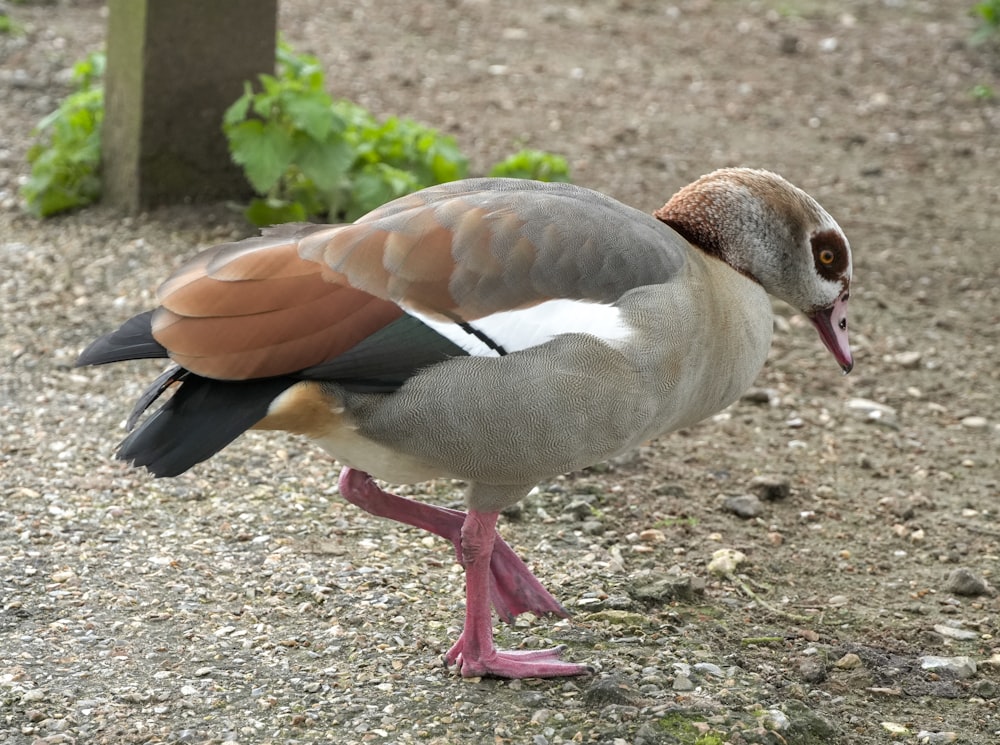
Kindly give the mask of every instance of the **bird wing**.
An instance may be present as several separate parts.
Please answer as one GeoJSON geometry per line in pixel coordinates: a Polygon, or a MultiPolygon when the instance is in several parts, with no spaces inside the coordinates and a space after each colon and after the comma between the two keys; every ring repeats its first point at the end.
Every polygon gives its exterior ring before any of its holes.
{"type": "Polygon", "coordinates": [[[599,193],[576,186],[507,179],[473,179],[433,187],[391,202],[349,225],[289,225],[267,230],[260,237],[210,248],[179,268],[157,291],[161,306],[152,317],[152,334],[178,364],[202,376],[230,380],[276,376],[312,370],[310,377],[350,377],[353,367],[377,369],[413,355],[425,362],[456,354],[500,354],[533,346],[562,333],[581,331],[609,338],[624,333],[614,303],[632,288],[669,281],[685,262],[685,241],[654,218],[599,193]],[[414,332],[417,326],[431,328],[431,337],[414,332]]]}

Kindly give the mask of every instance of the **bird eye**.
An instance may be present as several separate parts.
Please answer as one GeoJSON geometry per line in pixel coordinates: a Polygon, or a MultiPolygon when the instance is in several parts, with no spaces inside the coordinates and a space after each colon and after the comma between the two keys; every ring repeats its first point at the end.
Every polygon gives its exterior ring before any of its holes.
{"type": "Polygon", "coordinates": [[[824,249],[819,252],[818,257],[819,261],[824,265],[831,265],[835,259],[835,255],[833,251],[829,249],[824,249]]]}

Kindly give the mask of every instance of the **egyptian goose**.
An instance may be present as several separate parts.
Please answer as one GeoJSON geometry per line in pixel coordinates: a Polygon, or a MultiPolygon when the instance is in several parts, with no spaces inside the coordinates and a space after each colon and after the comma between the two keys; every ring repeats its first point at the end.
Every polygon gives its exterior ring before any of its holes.
{"type": "Polygon", "coordinates": [[[466,571],[466,612],[463,632],[445,656],[465,676],[550,677],[588,673],[591,667],[560,660],[561,649],[501,652],[493,644],[491,604],[506,621],[523,612],[567,614],[494,530],[499,512],[522,498],[539,482],[607,459],[657,436],[695,423],[733,402],[751,384],[767,357],[772,331],[771,293],[806,314],[845,373],[853,366],[845,318],[853,266],[848,241],[832,217],[807,194],[770,172],[735,168],[713,172],[681,190],[652,216],[580,186],[501,179],[474,179],[440,185],[400,198],[347,225],[287,225],[264,231],[262,236],[210,248],[187,262],[158,288],[159,308],[136,316],[83,351],[78,366],[167,356],[175,363],[139,398],[116,456],[161,476],[174,476],[205,460],[250,428],[284,430],[309,436],[343,464],[340,494],[370,512],[428,530],[451,540],[466,571]],[[382,491],[368,474],[392,483],[413,483],[444,476],[467,481],[467,513],[428,505],[382,491]],[[170,386],[173,397],[136,427],[139,416],[170,386]]]}

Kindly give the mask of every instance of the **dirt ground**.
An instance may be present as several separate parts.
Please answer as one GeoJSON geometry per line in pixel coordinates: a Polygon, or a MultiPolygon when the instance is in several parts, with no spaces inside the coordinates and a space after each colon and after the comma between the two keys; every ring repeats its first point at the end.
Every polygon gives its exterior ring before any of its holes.
{"type": "MultiPolygon", "coordinates": [[[[110,457],[133,400],[159,369],[151,363],[75,371],[71,361],[89,340],[150,305],[154,286],[198,247],[252,232],[226,205],[171,208],[128,218],[100,206],[42,223],[21,213],[16,196],[32,126],[65,95],[66,68],[102,44],[104,10],[99,2],[9,4],[24,34],[0,37],[0,608],[0,743],[699,743],[1000,742],[1000,601],[993,587],[1000,567],[1000,47],[970,46],[972,0],[808,0],[374,1],[281,0],[280,29],[291,46],[321,58],[334,91],[383,115],[404,114],[454,134],[478,172],[523,145],[567,156],[574,180],[651,212],[698,175],[724,165],[766,166],[808,190],[839,220],[855,249],[851,326],[856,369],[844,378],[804,319],[779,306],[771,357],[750,395],[719,415],[620,460],[545,484],[501,530],[574,617],[569,621],[523,619],[498,633],[505,646],[565,643],[568,658],[596,665],[593,678],[549,681],[463,681],[439,662],[461,623],[462,578],[444,541],[366,516],[337,498],[335,466],[305,441],[252,434],[177,480],[155,481],[110,457]],[[739,550],[746,559],[727,575],[709,571],[719,549],[739,550]]],[[[442,504],[460,505],[461,486],[441,481],[405,492],[442,504]]]]}

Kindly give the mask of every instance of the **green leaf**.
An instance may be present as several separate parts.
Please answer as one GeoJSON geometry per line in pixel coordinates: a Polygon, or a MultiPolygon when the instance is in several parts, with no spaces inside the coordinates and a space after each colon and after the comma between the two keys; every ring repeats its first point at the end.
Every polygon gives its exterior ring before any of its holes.
{"type": "Polygon", "coordinates": [[[231,152],[233,160],[244,168],[247,178],[258,193],[266,194],[276,185],[282,175],[291,164],[295,153],[295,144],[287,130],[277,123],[248,120],[232,127],[229,134],[231,152]]]}
{"type": "Polygon", "coordinates": [[[106,57],[103,51],[98,51],[90,54],[85,59],[78,62],[72,67],[72,76],[73,82],[77,85],[80,90],[86,90],[99,83],[104,75],[106,63],[106,57]]]}
{"type": "Polygon", "coordinates": [[[352,132],[356,135],[361,134],[357,131],[367,128],[375,128],[378,126],[375,119],[368,110],[359,105],[347,100],[340,99],[333,102],[332,107],[333,112],[345,123],[346,132],[352,132]]]}
{"type": "Polygon", "coordinates": [[[323,90],[325,86],[322,68],[317,58],[306,54],[296,54],[286,42],[280,41],[277,48],[276,59],[276,66],[278,77],[288,81],[295,81],[300,83],[310,90],[323,90]]]}
{"type": "Polygon", "coordinates": [[[346,219],[353,220],[391,200],[412,192],[419,188],[420,184],[412,173],[381,163],[366,165],[354,180],[353,201],[348,207],[346,219]]]}
{"type": "Polygon", "coordinates": [[[312,138],[317,141],[325,141],[332,131],[342,131],[344,127],[342,120],[331,110],[332,100],[325,92],[296,92],[292,94],[287,93],[282,98],[282,105],[293,126],[303,130],[312,138]]]}
{"type": "Polygon", "coordinates": [[[227,109],[224,114],[223,121],[223,129],[232,126],[246,118],[254,95],[252,87],[249,82],[244,82],[244,93],[231,105],[227,109]]]}
{"type": "Polygon", "coordinates": [[[306,141],[300,149],[298,163],[303,172],[321,190],[325,192],[331,191],[340,185],[355,159],[355,149],[342,138],[336,137],[324,142],[306,141]]]}
{"type": "Polygon", "coordinates": [[[251,201],[244,213],[247,219],[256,226],[263,227],[290,222],[305,221],[308,216],[304,207],[300,203],[274,199],[257,198],[251,201]]]}

